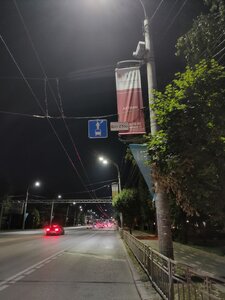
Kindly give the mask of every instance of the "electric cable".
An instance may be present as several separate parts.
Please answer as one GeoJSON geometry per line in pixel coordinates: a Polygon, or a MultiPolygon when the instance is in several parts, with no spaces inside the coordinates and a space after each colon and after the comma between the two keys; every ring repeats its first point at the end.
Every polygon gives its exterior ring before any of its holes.
{"type": "Polygon", "coordinates": [[[159,4],[155,10],[153,14],[150,19],[150,23],[152,21],[160,8],[164,1],[165,0],[161,0],[159,4]]]}
{"type": "MultiPolygon", "coordinates": [[[[186,4],[188,0],[184,0],[184,1],[180,8],[177,12],[173,19],[172,20],[167,28],[164,32],[163,36],[163,38],[166,34],[170,29],[174,23],[177,18],[180,14],[186,4]]],[[[162,41],[162,38],[161,39],[162,41]]]]}
{"type": "MultiPolygon", "coordinates": [[[[57,100],[56,103],[58,108],[61,112],[63,121],[72,143],[77,156],[82,166],[83,170],[87,174],[85,174],[88,179],[88,176],[84,167],[83,163],[76,146],[69,129],[68,126],[65,121],[64,116],[63,110],[62,101],[59,91],[59,84],[58,80],[57,83],[58,96],[60,103],[60,108],[58,105],[57,100]]],[[[31,37],[28,29],[23,18],[23,17],[15,0],[13,1],[16,7],[23,24],[26,31],[28,37],[30,41],[34,52],[37,58],[42,71],[45,76],[45,83],[47,80],[47,76],[37,51],[31,37]]],[[[55,96],[50,84],[48,82],[49,86],[49,87],[54,99],[56,100],[55,96]]],[[[45,97],[46,109],[46,115],[48,115],[47,102],[47,97],[45,97]]],[[[156,13],[160,6],[164,0],[162,0],[155,13],[156,13]]],[[[72,162],[71,158],[70,159],[72,162]]]]}
{"type": "Polygon", "coordinates": [[[164,26],[167,22],[170,16],[170,15],[175,7],[178,1],[179,0],[175,0],[168,13],[166,18],[164,19],[162,27],[164,27],[164,26]]]}
{"type": "Polygon", "coordinates": [[[214,57],[214,58],[220,54],[223,53],[224,49],[225,51],[225,47],[222,48],[222,49],[212,56],[214,57]]]}
{"type": "Polygon", "coordinates": [[[224,54],[218,59],[218,63],[219,61],[220,63],[225,56],[225,51],[224,54]]]}
{"type": "Polygon", "coordinates": [[[89,184],[87,185],[90,186],[95,185],[108,182],[114,182],[118,179],[113,179],[109,180],[101,181],[95,183],[89,184]]]}
{"type": "MultiPolygon", "coordinates": [[[[36,49],[30,34],[23,17],[17,4],[16,0],[13,0],[13,2],[16,8],[20,18],[22,22],[27,35],[30,42],[33,50],[37,59],[42,72],[44,75],[46,79],[47,79],[47,75],[38,53],[36,49]]],[[[64,118],[61,119],[63,120],[63,121],[72,143],[79,160],[83,168],[83,170],[85,170],[83,165],[79,154],[76,146],[69,129],[64,118]]],[[[58,108],[62,115],[62,118],[63,116],[63,110],[61,109],[60,108],[57,102],[55,95],[49,82],[47,81],[48,83],[49,88],[56,103],[58,108]]],[[[84,186],[87,190],[87,188],[84,183],[82,178],[78,172],[71,158],[70,156],[70,162],[73,163],[73,165],[75,169],[77,174],[84,186]]],[[[89,191],[89,195],[92,197],[91,193],[89,191]]],[[[63,143],[60,140],[61,144],[63,143]]],[[[65,150],[65,146],[63,146],[64,148],[65,150]]],[[[68,151],[67,154],[68,156],[68,151]]]]}
{"type": "MultiPolygon", "coordinates": [[[[45,114],[45,112],[39,100],[33,90],[29,83],[26,79],[20,67],[16,61],[11,51],[10,50],[1,34],[0,35],[0,39],[5,47],[10,56],[15,64],[20,73],[28,87],[32,95],[36,101],[39,107],[43,114],[45,114]]],[[[76,167],[66,149],[56,131],[49,118],[47,118],[47,120],[52,130],[59,142],[66,155],[72,166],[82,183],[84,187],[86,186],[76,167]]]]}
{"type": "Polygon", "coordinates": [[[48,117],[48,108],[47,93],[47,78],[45,78],[44,81],[44,98],[46,109],[46,117],[48,117]]]}
{"type": "MultiPolygon", "coordinates": [[[[38,118],[45,119],[49,118],[50,119],[60,120],[64,118],[64,119],[73,120],[97,119],[108,118],[117,117],[126,113],[116,114],[101,115],[95,116],[85,116],[81,117],[71,116],[53,116],[44,114],[44,115],[29,114],[14,112],[10,111],[6,111],[0,110],[0,113],[5,114],[19,115],[25,117],[38,118]]],[[[146,110],[149,108],[144,108],[141,110],[146,110]]],[[[136,109],[139,110],[141,109],[136,109]]]]}
{"type": "MultiPolygon", "coordinates": [[[[218,43],[218,42],[221,38],[222,37],[224,36],[224,32],[218,36],[215,40],[212,46],[211,52],[212,51],[213,51],[220,45],[216,43],[218,43]]],[[[200,59],[203,58],[203,57],[206,53],[208,51],[207,47],[200,55],[200,59]]],[[[224,39],[223,42],[225,41],[224,39]]]]}

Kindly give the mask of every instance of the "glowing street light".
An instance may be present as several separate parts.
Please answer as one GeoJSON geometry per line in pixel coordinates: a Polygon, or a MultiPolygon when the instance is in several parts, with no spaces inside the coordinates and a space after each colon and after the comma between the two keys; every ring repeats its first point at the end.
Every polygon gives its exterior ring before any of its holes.
{"type": "Polygon", "coordinates": [[[37,180],[34,184],[35,187],[40,187],[41,185],[42,184],[38,181],[37,180]]]}

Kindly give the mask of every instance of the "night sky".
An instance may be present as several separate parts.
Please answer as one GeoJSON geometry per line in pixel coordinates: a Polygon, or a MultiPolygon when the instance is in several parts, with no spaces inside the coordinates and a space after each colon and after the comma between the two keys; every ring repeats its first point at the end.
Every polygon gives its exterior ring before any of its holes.
{"type": "MultiPolygon", "coordinates": [[[[93,117],[107,115],[108,122],[117,120],[116,94],[115,87],[114,70],[118,61],[132,59],[132,54],[136,48],[138,41],[143,40],[142,32],[143,12],[139,0],[0,0],[0,130],[0,181],[1,195],[7,193],[13,195],[25,194],[27,187],[33,180],[40,179],[43,184],[40,194],[53,198],[59,193],[66,198],[77,197],[90,198],[87,190],[101,187],[117,178],[116,170],[113,166],[103,167],[96,159],[102,153],[120,165],[123,186],[130,174],[123,157],[127,147],[118,140],[118,134],[109,132],[109,139],[88,139],[88,120],[93,117]],[[32,117],[34,115],[57,117],[62,117],[62,108],[66,119],[58,118],[49,119],[32,117]]],[[[174,73],[183,69],[184,63],[174,55],[176,39],[190,28],[193,18],[197,16],[202,8],[202,0],[165,0],[156,12],[160,0],[145,0],[147,13],[152,18],[152,30],[155,49],[158,87],[161,88],[172,79],[174,73]]],[[[95,192],[97,196],[110,196],[110,189],[106,187],[95,192]]],[[[144,79],[143,86],[145,91],[147,86],[144,79]]],[[[145,106],[147,101],[145,96],[145,106]]]]}

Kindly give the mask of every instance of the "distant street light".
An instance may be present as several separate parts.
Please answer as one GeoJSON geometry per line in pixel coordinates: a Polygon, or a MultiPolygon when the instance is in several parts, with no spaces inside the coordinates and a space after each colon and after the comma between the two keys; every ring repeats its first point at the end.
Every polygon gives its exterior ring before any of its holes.
{"type": "Polygon", "coordinates": [[[118,164],[117,164],[113,161],[111,159],[107,159],[101,156],[98,158],[101,163],[105,165],[108,165],[106,164],[110,163],[114,166],[115,166],[117,170],[118,180],[118,190],[120,193],[122,189],[121,186],[121,179],[120,172],[118,164]]]}
{"type": "Polygon", "coordinates": [[[57,197],[58,199],[62,199],[62,195],[58,195],[57,197]]]}
{"type": "Polygon", "coordinates": [[[41,183],[38,181],[34,182],[32,185],[28,185],[28,187],[26,193],[26,197],[24,205],[23,220],[22,228],[24,231],[25,227],[25,223],[27,210],[27,206],[29,195],[29,191],[30,187],[34,186],[35,187],[40,187],[41,183]]]}

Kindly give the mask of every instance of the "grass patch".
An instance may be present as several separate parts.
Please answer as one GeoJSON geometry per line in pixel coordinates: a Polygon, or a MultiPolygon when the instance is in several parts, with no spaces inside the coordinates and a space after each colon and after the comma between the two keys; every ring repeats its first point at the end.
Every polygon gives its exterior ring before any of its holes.
{"type": "Polygon", "coordinates": [[[195,245],[191,244],[193,245],[188,245],[196,249],[202,250],[209,253],[215,254],[221,256],[225,256],[225,246],[201,246],[195,245]]]}

